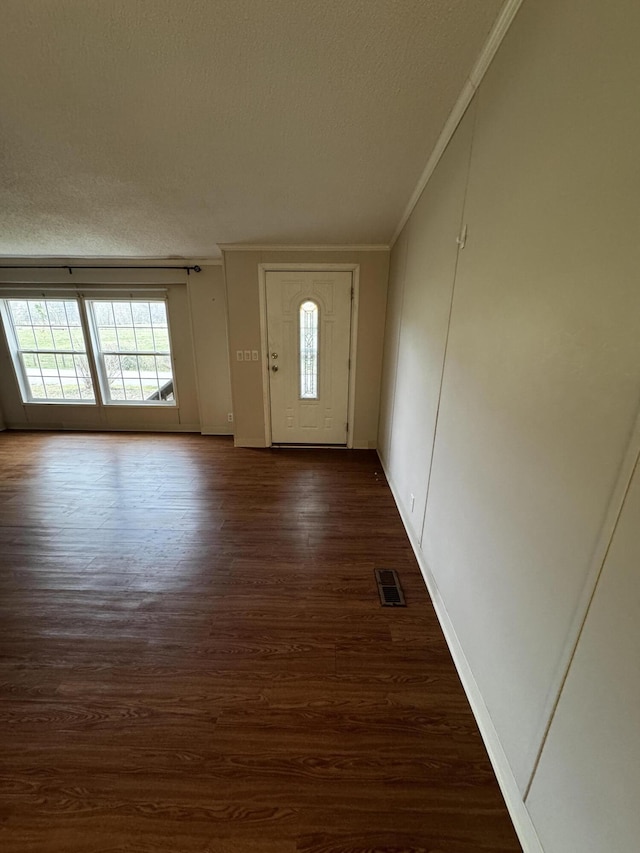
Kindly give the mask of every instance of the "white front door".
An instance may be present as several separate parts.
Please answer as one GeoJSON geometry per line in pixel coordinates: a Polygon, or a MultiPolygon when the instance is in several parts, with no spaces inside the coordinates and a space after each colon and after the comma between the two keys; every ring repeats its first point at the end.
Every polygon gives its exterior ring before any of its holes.
{"type": "Polygon", "coordinates": [[[345,271],[267,271],[266,276],[267,335],[272,443],[277,444],[328,444],[345,445],[347,441],[352,282],[352,273],[345,271]]]}

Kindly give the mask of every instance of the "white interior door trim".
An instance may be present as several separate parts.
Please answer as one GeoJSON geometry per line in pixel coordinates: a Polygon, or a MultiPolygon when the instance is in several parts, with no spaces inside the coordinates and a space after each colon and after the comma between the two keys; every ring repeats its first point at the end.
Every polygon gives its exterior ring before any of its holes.
{"type": "Polygon", "coordinates": [[[265,443],[267,447],[272,447],[271,412],[267,327],[266,278],[267,271],[306,271],[310,272],[337,271],[352,272],[353,297],[351,303],[350,363],[348,401],[347,448],[352,449],[353,445],[355,410],[355,389],[357,341],[358,330],[359,288],[360,265],[356,263],[277,263],[272,262],[258,264],[262,366],[263,398],[265,430],[265,443]]]}

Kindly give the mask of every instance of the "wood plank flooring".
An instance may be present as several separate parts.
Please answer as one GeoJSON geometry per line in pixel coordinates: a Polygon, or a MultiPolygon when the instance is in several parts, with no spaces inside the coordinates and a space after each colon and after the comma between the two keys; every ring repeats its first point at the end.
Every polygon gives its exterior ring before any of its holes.
{"type": "Polygon", "coordinates": [[[454,853],[516,853],[520,848],[375,452],[234,449],[229,439],[200,436],[0,432],[0,849],[5,853],[454,853]],[[405,610],[380,607],[373,568],[396,568],[409,604],[405,610]]]}

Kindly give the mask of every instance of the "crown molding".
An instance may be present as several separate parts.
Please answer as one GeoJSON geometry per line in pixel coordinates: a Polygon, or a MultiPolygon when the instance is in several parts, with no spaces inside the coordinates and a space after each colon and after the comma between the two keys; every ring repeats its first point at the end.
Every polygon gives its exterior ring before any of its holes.
{"type": "Polygon", "coordinates": [[[224,252],[255,251],[279,251],[296,252],[300,251],[313,252],[337,252],[356,251],[360,252],[379,251],[390,251],[390,245],[386,244],[329,244],[325,245],[319,244],[300,244],[292,245],[270,244],[243,244],[219,244],[219,248],[224,252]]]}
{"type": "Polygon", "coordinates": [[[0,264],[10,264],[18,266],[32,266],[40,264],[45,265],[53,263],[77,267],[92,261],[100,262],[100,266],[120,266],[124,264],[128,265],[132,268],[139,266],[162,266],[166,267],[175,264],[176,268],[181,268],[186,265],[197,264],[203,266],[222,265],[222,257],[168,257],[160,258],[156,256],[152,257],[78,256],[57,255],[37,256],[13,256],[0,254],[0,264]]]}
{"type": "Polygon", "coordinates": [[[493,27],[471,72],[446,122],[390,241],[390,247],[394,245],[407,222],[449,142],[480,84],[523,1],[524,0],[507,0],[493,27]]]}

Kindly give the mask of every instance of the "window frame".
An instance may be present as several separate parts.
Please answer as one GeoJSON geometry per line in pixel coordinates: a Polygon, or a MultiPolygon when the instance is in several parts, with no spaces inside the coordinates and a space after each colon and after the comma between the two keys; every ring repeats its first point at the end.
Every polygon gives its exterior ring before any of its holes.
{"type": "Polygon", "coordinates": [[[62,292],[43,293],[34,291],[33,293],[0,293],[0,310],[16,378],[24,405],[39,405],[83,406],[96,407],[99,403],[99,393],[93,364],[89,338],[81,301],[77,294],[62,292]],[[22,348],[19,342],[13,315],[8,303],[12,301],[36,301],[38,298],[46,302],[77,302],[85,351],[22,348]],[[93,399],[42,398],[34,397],[23,356],[32,354],[39,355],[82,355],[86,357],[92,383],[93,399]]]}
{"type": "MultiPolygon", "coordinates": [[[[65,288],[20,287],[0,290],[0,314],[23,406],[80,406],[118,408],[160,408],[179,409],[179,404],[174,349],[167,292],[150,287],[148,294],[141,290],[134,294],[130,288],[109,287],[101,288],[100,292],[87,289],[82,291],[65,288]],[[100,347],[98,333],[90,303],[99,302],[163,302],[165,306],[170,359],[173,383],[173,400],[111,400],[103,355],[100,347]],[[55,301],[75,301],[78,306],[85,347],[84,355],[86,356],[92,381],[94,400],[43,399],[34,398],[31,391],[22,354],[30,351],[21,349],[14,326],[12,313],[8,305],[9,301],[27,301],[36,299],[55,301]]],[[[116,355],[159,355],[166,357],[168,353],[153,353],[123,352],[116,355]]],[[[40,354],[56,354],[56,351],[44,351],[40,354]]]]}
{"type": "Polygon", "coordinates": [[[97,374],[102,405],[111,408],[121,407],[128,408],[134,407],[147,408],[151,407],[170,408],[178,408],[179,404],[178,399],[173,342],[169,312],[169,306],[167,297],[124,294],[118,295],[112,292],[108,295],[89,295],[83,298],[91,342],[91,348],[97,374]],[[113,302],[142,303],[160,302],[164,303],[167,322],[167,332],[169,343],[169,353],[130,351],[103,351],[100,346],[100,341],[98,327],[92,305],[98,302],[115,303],[113,302]],[[111,398],[107,372],[104,357],[106,355],[131,356],[136,357],[140,355],[169,357],[171,365],[173,388],[173,400],[115,400],[111,398]]]}

